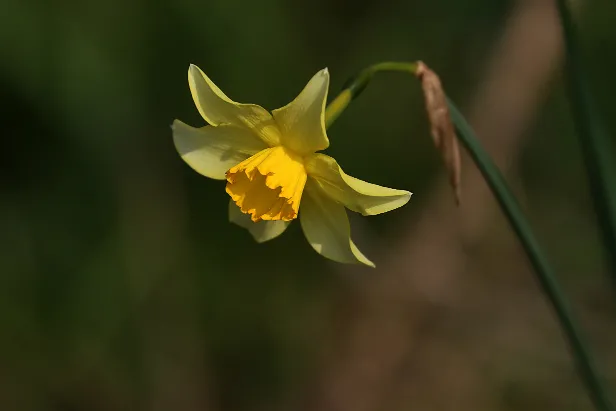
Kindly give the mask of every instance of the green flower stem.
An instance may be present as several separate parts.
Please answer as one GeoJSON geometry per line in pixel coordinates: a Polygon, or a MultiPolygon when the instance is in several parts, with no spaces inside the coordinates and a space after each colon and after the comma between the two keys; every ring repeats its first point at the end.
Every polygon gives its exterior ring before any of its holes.
{"type": "Polygon", "coordinates": [[[611,148],[604,133],[594,127],[592,104],[586,84],[576,42],[575,27],[567,0],[558,0],[557,4],[562,27],[566,52],[566,72],[573,116],[585,164],[588,174],[589,184],[600,230],[602,234],[609,258],[612,280],[616,286],[616,188],[615,173],[611,166],[610,158],[611,148]]]}
{"type": "MultiPolygon", "coordinates": [[[[452,120],[458,131],[458,138],[465,147],[491,189],[508,221],[519,239],[531,263],[543,293],[552,306],[575,361],[578,372],[593,403],[598,411],[614,411],[602,383],[587,346],[581,336],[581,332],[574,319],[566,299],[539,245],[532,232],[531,228],[515,198],[501,173],[481,145],[468,123],[453,103],[447,100],[452,120]]],[[[354,98],[358,96],[377,72],[386,71],[402,71],[414,75],[417,68],[416,63],[395,63],[387,62],[371,66],[349,81],[342,92],[326,109],[326,125],[330,126],[354,98]]]]}
{"type": "Polygon", "coordinates": [[[350,102],[360,94],[369,83],[374,75],[379,72],[386,71],[392,71],[403,72],[414,75],[418,66],[416,62],[382,62],[371,66],[363,70],[356,76],[348,80],[343,86],[343,90],[327,107],[325,113],[325,121],[327,129],[331,125],[346,108],[350,102]]]}

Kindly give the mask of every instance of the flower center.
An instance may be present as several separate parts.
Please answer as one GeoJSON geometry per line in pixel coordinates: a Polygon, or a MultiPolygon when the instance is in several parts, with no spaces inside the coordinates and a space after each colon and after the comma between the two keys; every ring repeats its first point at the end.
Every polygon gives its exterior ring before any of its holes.
{"type": "Polygon", "coordinates": [[[242,212],[251,215],[251,219],[255,222],[263,220],[278,220],[291,221],[297,217],[300,201],[307,177],[302,158],[298,155],[282,147],[274,147],[263,150],[230,169],[226,174],[227,180],[226,191],[242,212]]]}

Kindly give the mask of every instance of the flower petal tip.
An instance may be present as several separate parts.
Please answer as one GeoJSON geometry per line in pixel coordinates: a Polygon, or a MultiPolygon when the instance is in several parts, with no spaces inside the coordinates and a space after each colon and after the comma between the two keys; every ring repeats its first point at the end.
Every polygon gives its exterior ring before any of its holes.
{"type": "Polygon", "coordinates": [[[201,72],[200,68],[196,65],[191,63],[189,66],[188,71],[189,82],[191,81],[191,77],[200,77],[201,72]]]}
{"type": "Polygon", "coordinates": [[[403,201],[397,208],[399,208],[405,205],[409,202],[413,195],[413,193],[405,190],[400,190],[404,192],[403,197],[404,200],[403,201]]]}

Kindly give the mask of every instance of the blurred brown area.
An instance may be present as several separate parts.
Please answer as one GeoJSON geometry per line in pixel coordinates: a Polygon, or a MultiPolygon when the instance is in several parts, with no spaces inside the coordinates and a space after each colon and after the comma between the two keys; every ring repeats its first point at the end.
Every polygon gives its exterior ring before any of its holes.
{"type": "MultiPolygon", "coordinates": [[[[195,126],[203,124],[190,98],[186,78],[189,63],[197,64],[232,98],[273,109],[289,102],[317,70],[329,66],[333,95],[350,75],[370,64],[383,60],[424,61],[437,73],[511,183],[571,300],[612,394],[616,399],[616,291],[608,278],[562,81],[562,46],[553,0],[377,1],[250,2],[126,1],[52,3],[39,1],[4,0],[0,32],[0,88],[4,115],[0,168],[0,410],[282,410],[367,411],[407,409],[438,410],[592,410],[551,311],[542,296],[523,252],[470,159],[462,161],[462,206],[456,209],[439,155],[433,148],[419,85],[414,79],[392,74],[377,78],[330,130],[331,153],[352,176],[415,192],[411,202],[400,210],[377,217],[351,219],[355,241],[377,263],[377,270],[330,263],[312,251],[295,223],[281,239],[257,246],[247,233],[227,222],[227,199],[222,183],[205,179],[184,165],[173,148],[169,126],[175,117],[195,126]]],[[[592,90],[608,131],[616,130],[616,109],[609,84],[616,65],[615,3],[580,2],[577,17],[592,90]]]]}

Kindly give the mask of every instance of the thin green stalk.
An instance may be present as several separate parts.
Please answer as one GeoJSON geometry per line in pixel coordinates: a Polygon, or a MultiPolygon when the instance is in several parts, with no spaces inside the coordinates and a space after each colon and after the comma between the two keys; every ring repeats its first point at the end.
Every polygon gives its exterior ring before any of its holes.
{"type": "Polygon", "coordinates": [[[591,399],[598,410],[609,411],[613,409],[603,386],[587,345],[582,338],[580,330],[573,318],[569,305],[563,293],[549,264],[532,232],[531,228],[515,198],[502,175],[483,148],[475,136],[473,131],[462,115],[452,102],[448,101],[451,117],[458,131],[459,139],[468,151],[490,187],[507,219],[521,242],[534,270],[543,292],[552,306],[574,357],[578,371],[591,399]]]}
{"type": "MultiPolygon", "coordinates": [[[[482,146],[469,125],[454,104],[448,100],[448,104],[452,120],[458,131],[458,137],[481,172],[497,200],[510,225],[519,239],[531,263],[542,291],[552,307],[575,362],[580,377],[596,409],[600,411],[614,411],[602,383],[587,346],[573,317],[567,301],[546,258],[532,232],[531,228],[515,198],[502,175],[482,146]]],[[[417,68],[416,63],[394,63],[389,62],[374,65],[364,70],[348,82],[344,89],[326,109],[326,125],[330,126],[354,98],[358,96],[377,72],[388,71],[403,71],[414,75],[417,68]]]]}
{"type": "Polygon", "coordinates": [[[592,103],[588,90],[577,45],[575,27],[567,0],[558,0],[557,4],[561,22],[566,52],[566,73],[568,84],[568,88],[575,126],[588,176],[589,184],[599,226],[607,252],[612,280],[616,287],[616,179],[615,172],[611,167],[611,160],[610,156],[611,148],[604,133],[595,126],[592,103]]]}
{"type": "Polygon", "coordinates": [[[350,102],[362,92],[376,73],[384,71],[392,71],[403,72],[409,74],[414,75],[418,66],[416,62],[382,62],[371,66],[363,70],[354,77],[348,80],[343,86],[343,90],[326,108],[325,117],[326,127],[330,126],[346,108],[350,102]]]}

